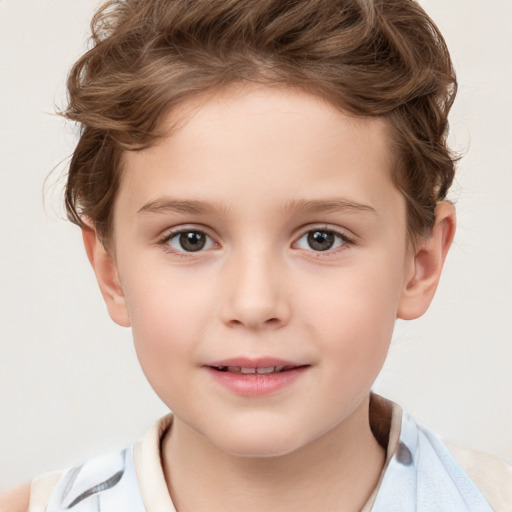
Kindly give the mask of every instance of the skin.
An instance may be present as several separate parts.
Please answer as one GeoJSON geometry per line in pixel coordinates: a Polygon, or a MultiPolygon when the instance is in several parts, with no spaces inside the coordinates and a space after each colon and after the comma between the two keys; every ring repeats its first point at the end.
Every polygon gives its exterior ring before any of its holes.
{"type": "Polygon", "coordinates": [[[21,512],[26,512],[29,507],[30,485],[28,483],[5,492],[0,492],[0,510],[4,511],[21,512]]]}
{"type": "Polygon", "coordinates": [[[178,511],[257,510],[279,504],[279,510],[360,510],[377,483],[385,455],[371,433],[368,416],[369,390],[384,363],[396,318],[414,319],[425,312],[434,294],[455,227],[454,207],[444,202],[436,209],[436,223],[428,237],[417,239],[414,248],[407,236],[405,200],[389,178],[392,161],[385,119],[348,117],[317,97],[293,89],[241,86],[190,99],[173,115],[182,118],[179,128],[153,148],[126,154],[120,188],[114,211],[114,234],[109,250],[105,249],[92,229],[83,231],[86,249],[113,321],[132,328],[139,361],[152,387],[175,414],[173,427],[162,446],[163,465],[169,489],[178,511]],[[292,384],[268,396],[242,397],[216,382],[207,363],[235,357],[274,357],[307,366],[292,384]],[[179,231],[205,233],[207,242],[202,250],[188,253],[180,243],[179,231]],[[332,238],[333,246],[323,252],[312,246],[307,236],[316,231],[332,238]]]}

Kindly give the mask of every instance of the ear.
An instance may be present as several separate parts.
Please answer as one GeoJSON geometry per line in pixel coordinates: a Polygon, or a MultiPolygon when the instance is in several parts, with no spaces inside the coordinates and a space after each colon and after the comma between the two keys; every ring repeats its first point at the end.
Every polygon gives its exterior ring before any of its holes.
{"type": "Polygon", "coordinates": [[[119,280],[115,262],[113,257],[106,249],[93,228],[85,228],[81,230],[86,252],[94,271],[103,297],[105,301],[110,316],[114,322],[124,327],[129,327],[131,324],[122,287],[119,280]]]}
{"type": "Polygon", "coordinates": [[[397,317],[406,320],[418,318],[426,312],[433,298],[438,285],[444,263],[455,233],[456,221],[455,208],[451,203],[443,202],[436,207],[435,214],[435,223],[428,235],[418,238],[416,246],[411,248],[412,256],[411,268],[407,277],[401,299],[399,303],[397,317]]]}

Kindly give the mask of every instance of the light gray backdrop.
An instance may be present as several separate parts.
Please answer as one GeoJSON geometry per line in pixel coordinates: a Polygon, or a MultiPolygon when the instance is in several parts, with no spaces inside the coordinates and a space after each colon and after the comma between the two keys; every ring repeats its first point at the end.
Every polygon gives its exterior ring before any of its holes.
{"type": "MultiPolygon", "coordinates": [[[[46,212],[43,206],[43,184],[51,169],[70,153],[77,134],[53,114],[54,103],[62,104],[66,71],[84,49],[89,20],[98,1],[94,0],[0,0],[0,489],[28,480],[38,473],[67,466],[97,452],[136,440],[165,409],[147,385],[135,358],[129,331],[114,325],[108,318],[81,246],[79,230],[62,220],[59,179],[62,167],[47,179],[46,212]]],[[[460,82],[460,93],[452,116],[453,146],[465,153],[451,198],[457,201],[459,224],[455,244],[447,262],[445,275],[430,312],[417,322],[399,324],[390,356],[375,389],[402,404],[416,417],[443,435],[512,461],[512,64],[512,0],[424,0],[422,4],[438,23],[451,49],[460,82]]]]}

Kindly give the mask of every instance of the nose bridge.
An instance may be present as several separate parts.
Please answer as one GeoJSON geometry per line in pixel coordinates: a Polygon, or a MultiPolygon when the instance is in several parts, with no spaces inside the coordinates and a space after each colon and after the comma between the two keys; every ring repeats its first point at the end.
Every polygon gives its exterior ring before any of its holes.
{"type": "Polygon", "coordinates": [[[253,247],[234,251],[226,264],[227,270],[225,278],[229,283],[222,307],[222,314],[224,322],[230,326],[243,325],[251,329],[279,327],[287,323],[290,311],[288,301],[284,287],[283,270],[280,260],[269,247],[253,247]]]}

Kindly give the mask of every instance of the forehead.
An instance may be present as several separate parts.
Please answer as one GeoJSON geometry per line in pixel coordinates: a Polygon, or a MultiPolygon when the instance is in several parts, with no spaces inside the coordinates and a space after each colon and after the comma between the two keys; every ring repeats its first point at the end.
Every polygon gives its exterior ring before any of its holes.
{"type": "Polygon", "coordinates": [[[246,208],[262,211],[271,203],[280,208],[286,202],[339,196],[347,200],[385,209],[390,201],[401,202],[401,196],[392,183],[390,171],[392,159],[388,134],[389,127],[385,119],[348,116],[323,99],[300,90],[259,86],[238,86],[194,97],[181,104],[177,110],[163,120],[163,128],[169,130],[169,135],[153,147],[142,151],[125,153],[119,199],[124,205],[129,197],[132,208],[138,209],[165,194],[219,203],[227,207],[241,201],[246,208]]]}

